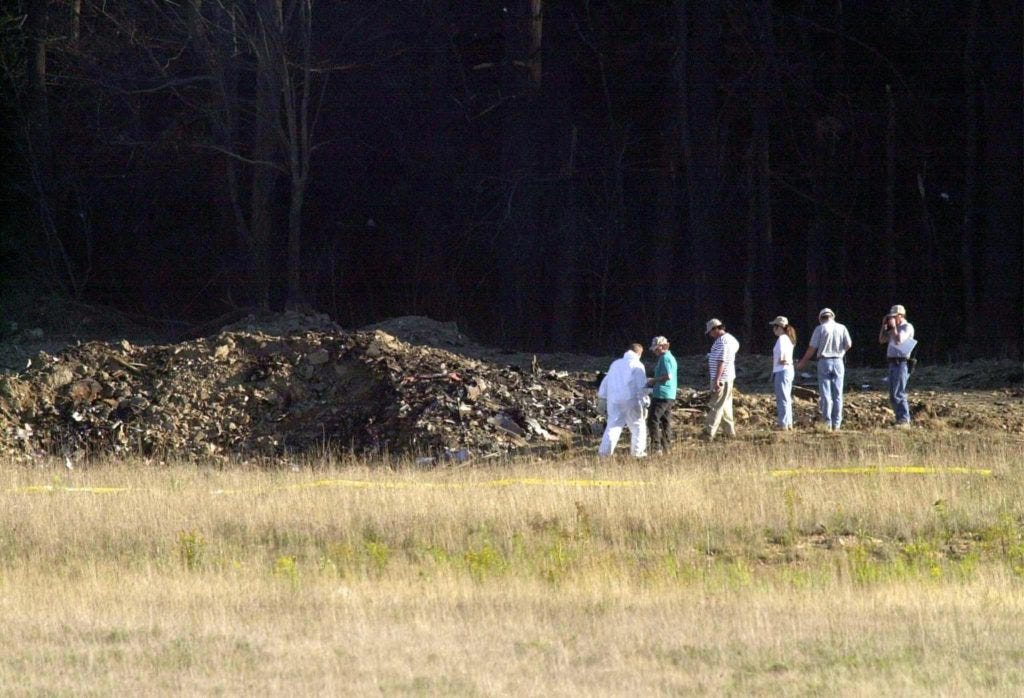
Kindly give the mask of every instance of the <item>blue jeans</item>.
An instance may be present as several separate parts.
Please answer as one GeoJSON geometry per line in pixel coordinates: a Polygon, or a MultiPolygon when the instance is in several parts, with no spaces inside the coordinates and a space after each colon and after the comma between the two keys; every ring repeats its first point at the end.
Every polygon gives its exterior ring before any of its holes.
{"type": "Polygon", "coordinates": [[[794,377],[794,367],[788,366],[781,371],[774,372],[773,377],[774,391],[776,399],[777,413],[777,424],[781,427],[791,427],[793,423],[791,393],[794,377]]]}
{"type": "Polygon", "coordinates": [[[817,362],[817,374],[820,399],[819,404],[822,418],[833,429],[839,429],[842,421],[844,375],[845,371],[843,358],[819,358],[817,362]]]}
{"type": "Polygon", "coordinates": [[[897,423],[910,423],[911,419],[907,396],[908,366],[906,361],[890,363],[888,378],[889,396],[897,423]]]}

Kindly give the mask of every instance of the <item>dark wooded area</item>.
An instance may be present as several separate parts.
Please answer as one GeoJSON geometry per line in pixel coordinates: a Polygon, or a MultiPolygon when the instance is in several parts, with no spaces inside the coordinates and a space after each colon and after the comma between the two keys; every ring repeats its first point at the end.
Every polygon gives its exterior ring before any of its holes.
{"type": "Polygon", "coordinates": [[[877,322],[892,303],[906,304],[926,355],[936,359],[1022,354],[1022,10],[1020,2],[694,0],[615,2],[576,0],[443,1],[183,0],[22,0],[0,13],[3,178],[2,269],[5,288],[47,289],[144,315],[199,322],[238,307],[315,307],[349,327],[395,315],[420,314],[453,321],[485,342],[538,350],[573,348],[608,353],[630,338],[666,334],[681,351],[704,349],[703,322],[712,315],[725,319],[749,352],[770,348],[769,318],[788,314],[805,342],[819,307],[829,305],[854,333],[855,357],[875,361],[877,322]]]}

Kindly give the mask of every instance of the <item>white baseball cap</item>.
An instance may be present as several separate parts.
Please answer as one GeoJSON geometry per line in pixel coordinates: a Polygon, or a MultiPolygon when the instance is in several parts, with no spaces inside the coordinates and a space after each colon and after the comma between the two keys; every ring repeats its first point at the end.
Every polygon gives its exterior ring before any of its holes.
{"type": "Polygon", "coordinates": [[[826,308],[821,309],[818,315],[819,319],[826,316],[834,317],[835,313],[831,309],[826,307],[826,308]]]}
{"type": "Polygon", "coordinates": [[[788,319],[784,316],[779,315],[773,320],[768,325],[773,326],[787,327],[789,324],[788,319]]]}
{"type": "Polygon", "coordinates": [[[705,328],[705,334],[707,334],[714,329],[718,327],[722,327],[723,323],[716,318],[713,318],[707,322],[705,328]]]}
{"type": "Polygon", "coordinates": [[[660,346],[670,345],[669,341],[666,337],[658,335],[654,337],[651,342],[649,349],[652,350],[660,346]]]}

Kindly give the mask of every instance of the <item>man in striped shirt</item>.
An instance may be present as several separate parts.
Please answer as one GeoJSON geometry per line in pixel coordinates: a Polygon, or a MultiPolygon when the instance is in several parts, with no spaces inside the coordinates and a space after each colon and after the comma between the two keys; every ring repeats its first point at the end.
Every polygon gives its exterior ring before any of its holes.
{"type": "Polygon", "coordinates": [[[709,441],[714,439],[721,424],[726,437],[735,437],[735,426],[732,401],[735,376],[735,357],[740,345],[734,336],[728,333],[723,323],[717,319],[711,319],[706,324],[706,333],[714,342],[708,356],[711,396],[706,422],[706,436],[709,441]]]}

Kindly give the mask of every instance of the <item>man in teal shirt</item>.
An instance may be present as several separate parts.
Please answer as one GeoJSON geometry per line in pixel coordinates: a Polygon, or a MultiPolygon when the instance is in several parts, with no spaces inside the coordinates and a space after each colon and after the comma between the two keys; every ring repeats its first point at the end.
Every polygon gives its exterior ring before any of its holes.
{"type": "Polygon", "coordinates": [[[665,336],[657,336],[652,341],[650,348],[657,359],[653,378],[648,380],[648,385],[652,387],[650,409],[648,413],[648,431],[651,437],[652,450],[655,454],[666,452],[670,446],[672,434],[671,423],[671,412],[677,395],[677,362],[670,350],[670,344],[665,336]]]}

